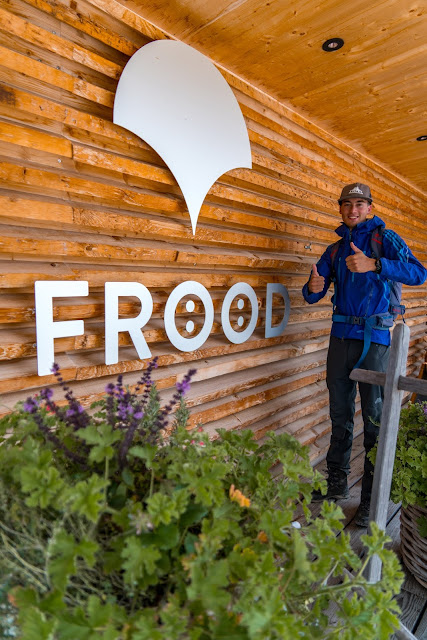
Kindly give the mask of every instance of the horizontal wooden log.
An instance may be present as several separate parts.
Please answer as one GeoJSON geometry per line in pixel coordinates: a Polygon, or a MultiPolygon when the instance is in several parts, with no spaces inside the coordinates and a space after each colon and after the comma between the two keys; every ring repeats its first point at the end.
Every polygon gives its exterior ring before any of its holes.
{"type": "Polygon", "coordinates": [[[43,63],[0,46],[0,65],[8,69],[13,69],[15,73],[21,73],[38,81],[55,86],[88,100],[108,107],[112,107],[114,102],[114,98],[112,93],[102,88],[80,79],[60,70],[51,67],[43,63]]]}
{"type": "MultiPolygon", "coordinates": [[[[125,158],[119,158],[103,151],[98,151],[81,146],[73,145],[73,156],[75,160],[101,168],[121,172],[146,179],[160,182],[164,184],[176,184],[168,170],[147,165],[133,160],[129,161],[125,158]]],[[[281,197],[286,196],[288,201],[303,202],[310,200],[312,206],[318,205],[327,209],[331,208],[331,198],[316,198],[313,194],[294,185],[260,174],[253,170],[241,169],[236,169],[222,178],[226,183],[237,184],[241,181],[244,187],[250,184],[250,188],[261,187],[263,193],[281,197]]],[[[413,227],[408,224],[406,216],[394,212],[387,215],[387,210],[383,208],[387,218],[391,221],[392,225],[397,231],[413,233],[413,227]],[[396,222],[397,220],[408,225],[402,229],[396,222]]],[[[328,243],[331,238],[330,234],[317,228],[316,233],[316,240],[325,239],[328,243]]],[[[424,252],[424,243],[416,243],[410,235],[407,242],[424,252]]],[[[427,232],[420,222],[419,231],[427,240],[427,232]]],[[[298,226],[289,224],[282,231],[289,233],[292,228],[298,226]]],[[[212,195],[216,195],[215,189],[211,188],[212,195]]],[[[332,205],[335,209],[335,198],[332,205]]]]}
{"type": "Polygon", "coordinates": [[[427,395],[427,380],[424,380],[416,378],[406,377],[400,376],[398,382],[398,389],[420,394],[423,395],[427,395]]]}
{"type": "Polygon", "coordinates": [[[362,369],[353,369],[350,375],[350,379],[360,382],[365,382],[371,384],[381,385],[384,386],[386,378],[386,374],[380,372],[362,369]]]}
{"type": "MultiPolygon", "coordinates": [[[[1,332],[0,335],[0,360],[7,360],[16,358],[31,357],[36,354],[35,332],[32,328],[25,328],[7,329],[7,340],[3,341],[1,332]]],[[[104,325],[97,323],[86,323],[84,335],[55,339],[55,353],[71,352],[83,350],[101,349],[105,346],[104,333],[104,325]]],[[[149,345],[168,340],[163,322],[157,318],[152,318],[143,329],[143,337],[149,345]]],[[[199,321],[196,316],[193,320],[197,329],[189,334],[185,328],[188,317],[178,317],[176,324],[185,337],[196,335],[203,325],[203,320],[199,321]]],[[[217,335],[223,337],[224,342],[226,342],[219,316],[214,320],[210,335],[217,335]]],[[[118,340],[120,346],[134,346],[128,332],[120,332],[118,340]]],[[[259,318],[255,330],[260,336],[264,330],[264,319],[259,318]]],[[[230,316],[231,325],[237,330],[237,317],[242,314],[236,310],[234,317],[230,316]]],[[[278,324],[282,317],[273,316],[273,324],[278,324]]],[[[290,338],[293,334],[293,327],[289,327],[287,333],[290,338]]],[[[241,316],[245,318],[243,329],[249,322],[249,316],[241,316]]]]}
{"type": "MultiPolygon", "coordinates": [[[[265,339],[263,331],[257,330],[246,343],[238,344],[231,344],[223,336],[212,334],[206,344],[195,353],[179,352],[167,343],[159,343],[158,348],[153,345],[153,354],[161,357],[164,364],[176,362],[188,362],[209,357],[227,354],[235,354],[254,349],[260,349],[274,347],[278,345],[292,344],[303,341],[303,346],[298,348],[299,355],[323,348],[327,345],[330,323],[326,321],[317,321],[306,324],[294,325],[280,337],[265,339]]],[[[127,334],[123,332],[120,336],[121,349],[120,354],[122,361],[116,365],[100,366],[104,360],[103,350],[90,353],[90,359],[95,366],[88,366],[86,374],[82,373],[87,369],[83,366],[78,376],[88,378],[92,376],[114,374],[129,370],[142,370],[145,365],[144,361],[139,360],[133,347],[129,349],[126,348],[127,334]],[[100,373],[96,374],[99,368],[100,373]]],[[[35,362],[30,360],[21,361],[23,373],[25,369],[29,372],[36,372],[35,362]]],[[[100,327],[99,334],[93,333],[88,336],[90,342],[98,340],[98,344],[103,344],[103,335],[100,327]]],[[[10,377],[16,378],[16,366],[11,363],[10,377]]],[[[2,366],[3,375],[10,376],[6,372],[10,365],[5,363],[2,366]]],[[[34,349],[35,343],[30,341],[26,344],[28,349],[34,349]]],[[[155,328],[151,335],[145,333],[146,338],[156,338],[155,328]]],[[[79,344],[84,349],[86,340],[82,338],[79,344]]],[[[77,353],[73,353],[73,360],[78,365],[77,353]]],[[[54,343],[58,351],[58,339],[54,343]]],[[[31,328],[25,330],[32,335],[31,328]]],[[[14,384],[18,384],[19,380],[15,380],[14,384]]],[[[58,359],[62,357],[59,352],[58,359]]],[[[161,325],[157,330],[161,331],[161,325]]],[[[69,361],[67,366],[71,367],[69,361]]]]}
{"type": "Polygon", "coordinates": [[[314,434],[317,442],[324,435],[330,433],[330,429],[329,410],[327,404],[316,410],[314,407],[324,403],[324,398],[320,403],[318,402],[312,405],[313,410],[302,417],[289,423],[289,411],[280,412],[272,418],[268,418],[260,422],[253,425],[253,429],[259,431],[260,439],[260,444],[264,443],[268,438],[270,432],[274,430],[276,434],[289,433],[295,437],[307,430],[314,434]],[[264,436],[261,435],[265,429],[266,426],[268,430],[264,436]]]}
{"type": "MultiPolygon", "coordinates": [[[[208,374],[208,368],[197,373],[190,393],[187,399],[189,407],[196,407],[204,403],[213,406],[211,410],[202,409],[205,422],[211,414],[216,420],[220,413],[227,416],[231,407],[235,412],[239,406],[241,410],[263,404],[262,399],[266,394],[272,397],[277,397],[286,390],[290,392],[304,387],[311,382],[322,379],[324,375],[321,370],[314,373],[303,371],[294,375],[291,362],[287,369],[279,374],[279,363],[277,367],[278,378],[276,382],[269,380],[267,370],[262,378],[257,377],[258,367],[254,369],[249,378],[236,372],[228,376],[227,380],[237,395],[232,405],[226,401],[227,391],[220,383],[219,379],[208,384],[204,382],[202,386],[196,380],[205,378],[208,374]],[[256,387],[256,394],[249,391],[256,387]],[[283,383],[279,381],[282,378],[286,379],[283,383]],[[261,400],[257,393],[261,392],[261,400]],[[214,406],[219,410],[215,413],[214,406]]],[[[177,372],[181,370],[173,366],[154,375],[159,390],[172,386],[177,381],[177,372]]],[[[85,393],[82,400],[87,404],[99,398],[100,394],[99,385],[97,390],[93,382],[84,384],[85,393]],[[89,392],[90,387],[93,391],[89,392]]],[[[81,383],[73,383],[73,389],[78,395],[81,383]]],[[[201,417],[200,409],[196,411],[194,420],[199,421],[201,417]]],[[[165,402],[169,401],[170,394],[163,397],[165,402]]],[[[293,403],[293,396],[287,400],[293,403]]],[[[299,394],[294,401],[299,402],[299,394]]],[[[298,367],[296,362],[294,369],[298,367]]],[[[67,369],[61,370],[66,373],[67,369]]]]}
{"type": "MultiPolygon", "coordinates": [[[[249,268],[258,270],[273,269],[282,273],[300,273],[309,274],[312,263],[301,259],[292,261],[274,254],[253,253],[249,250],[231,251],[223,247],[218,249],[208,248],[189,248],[176,244],[138,239],[120,239],[116,237],[82,234],[59,233],[51,232],[49,240],[45,240],[45,231],[32,229],[29,238],[26,232],[5,226],[0,247],[0,259],[7,254],[18,256],[33,256],[33,260],[68,261],[73,262],[86,261],[90,259],[92,263],[119,264],[123,261],[142,266],[170,263],[185,268],[196,266],[200,268],[212,266],[216,268],[220,267],[249,268]]],[[[300,242],[282,241],[288,250],[298,251],[300,242]]],[[[256,244],[255,235],[252,243],[256,244]]]]}
{"type": "MultiPolygon", "coordinates": [[[[266,349],[273,365],[277,354],[270,354],[269,349],[281,345],[293,344],[297,340],[312,335],[309,341],[285,350],[286,358],[317,352],[327,347],[328,341],[325,329],[313,327],[309,330],[301,330],[286,334],[277,338],[265,339],[261,331],[256,331],[250,340],[239,345],[231,344],[227,341],[220,331],[212,333],[209,339],[197,353],[191,355],[179,352],[172,348],[172,352],[161,343],[161,338],[165,339],[165,334],[160,330],[144,331],[144,337],[155,355],[159,356],[159,362],[166,364],[194,361],[202,357],[206,358],[248,352],[254,349],[266,349]]],[[[55,359],[60,363],[67,352],[67,368],[75,372],[72,377],[85,379],[143,369],[146,363],[138,358],[134,348],[129,348],[130,340],[127,333],[119,334],[120,360],[116,365],[105,365],[104,352],[100,350],[104,343],[104,335],[100,332],[74,338],[55,340],[55,359]],[[85,351],[90,352],[81,360],[85,351]]],[[[37,367],[34,358],[36,341],[22,342],[15,343],[3,344],[0,349],[3,361],[0,373],[0,392],[7,392],[23,388],[30,383],[38,385],[41,381],[36,376],[37,367]],[[19,364],[22,374],[20,378],[16,376],[15,358],[28,358],[19,364]]],[[[321,354],[316,361],[323,364],[326,358],[326,354],[321,354]]],[[[283,354],[280,350],[277,357],[281,359],[283,354]]],[[[254,356],[253,362],[257,362],[259,358],[254,356]]]]}
{"type": "MultiPolygon", "coordinates": [[[[30,220],[34,226],[60,229],[69,227],[77,231],[89,231],[99,233],[108,233],[130,237],[180,241],[193,244],[194,238],[189,223],[183,224],[168,220],[163,221],[140,215],[130,215],[125,212],[107,211],[83,208],[36,199],[23,198],[16,195],[0,193],[0,220],[10,224],[26,226],[30,220]]],[[[197,232],[197,244],[217,246],[240,246],[256,250],[260,249],[278,252],[284,249],[284,242],[280,237],[255,233],[248,233],[241,230],[227,230],[199,225],[197,232]]],[[[248,228],[252,222],[256,225],[263,225],[263,231],[272,231],[275,226],[278,231],[301,238],[306,234],[307,228],[282,222],[269,223],[265,220],[261,223],[258,216],[254,217],[240,215],[242,221],[246,221],[248,228]]],[[[217,208],[217,218],[227,215],[227,210],[217,208]]],[[[241,219],[230,213],[230,223],[241,219]]],[[[307,260],[314,261],[309,250],[307,260]]],[[[270,259],[278,260],[277,254],[270,259]]]]}
{"type": "MultiPolygon", "coordinates": [[[[104,294],[92,294],[86,298],[71,298],[63,300],[55,298],[53,302],[53,321],[79,319],[104,319],[104,294]]],[[[35,317],[34,295],[18,294],[7,295],[4,291],[0,301],[0,324],[15,324],[33,321],[35,317]]],[[[331,307],[327,303],[309,306],[302,301],[301,294],[291,292],[290,300],[291,308],[288,324],[303,323],[313,320],[327,319],[331,317],[331,307]]],[[[119,315],[131,317],[138,315],[140,308],[140,304],[130,298],[120,297],[119,302],[119,315]]],[[[160,317],[164,312],[165,304],[168,296],[166,292],[162,293],[154,292],[152,296],[153,300],[153,317],[160,317]]],[[[226,291],[216,291],[211,293],[211,297],[215,313],[220,313],[226,291]]],[[[259,313],[264,315],[266,306],[265,290],[255,290],[257,298],[259,313]]],[[[280,314],[284,308],[283,301],[273,299],[273,306],[276,314],[280,314]]],[[[195,298],[194,314],[204,314],[203,304],[199,299],[195,298]]],[[[189,315],[184,302],[177,304],[176,315],[189,315]]],[[[234,299],[231,305],[231,310],[236,312],[238,300],[234,299]]]]}
{"type": "Polygon", "coordinates": [[[119,33],[117,27],[117,22],[109,19],[106,13],[102,11],[97,11],[92,8],[89,9],[86,3],[80,1],[78,14],[69,4],[58,1],[48,0],[24,0],[30,5],[48,14],[52,15],[60,21],[65,23],[83,32],[91,37],[104,43],[111,47],[120,51],[129,56],[133,55],[138,48],[147,42],[147,38],[139,34],[134,30],[124,28],[126,36],[119,33]]]}
{"type": "Polygon", "coordinates": [[[48,50],[59,55],[89,67],[114,79],[119,79],[122,70],[120,66],[112,61],[108,60],[97,54],[65,39],[49,31],[31,23],[12,13],[0,8],[0,29],[19,38],[48,50]]]}
{"type": "Polygon", "coordinates": [[[286,412],[286,416],[283,416],[282,425],[290,424],[296,420],[317,411],[321,406],[326,406],[328,402],[325,383],[315,382],[314,384],[300,387],[293,391],[289,391],[284,395],[272,398],[268,403],[262,402],[254,395],[237,399],[231,403],[215,406],[219,403],[214,403],[203,411],[192,413],[190,420],[190,428],[202,423],[206,432],[210,435],[214,435],[217,429],[228,423],[230,416],[237,417],[236,428],[253,430],[256,439],[260,439],[274,428],[270,426],[275,420],[266,420],[273,417],[280,411],[286,412]],[[265,427],[256,428],[258,421],[266,419],[265,427]]]}
{"type": "MultiPolygon", "coordinates": [[[[372,384],[384,386],[387,374],[368,370],[356,369],[350,375],[351,379],[372,384]]],[[[427,381],[414,378],[400,376],[398,380],[398,389],[425,395],[427,394],[427,381]]]]}
{"type": "Polygon", "coordinates": [[[154,25],[150,22],[144,19],[132,10],[128,9],[119,2],[112,0],[88,0],[89,4],[102,10],[121,22],[121,24],[125,24],[129,26],[133,29],[153,40],[164,39],[170,37],[165,32],[154,25]]]}
{"type": "Polygon", "coordinates": [[[54,135],[26,127],[18,126],[12,123],[0,122],[0,140],[6,141],[20,146],[35,148],[52,153],[56,156],[72,158],[72,146],[69,141],[54,135]]]}
{"type": "Polygon", "coordinates": [[[137,147],[146,147],[137,136],[115,125],[110,121],[95,114],[85,112],[71,106],[64,105],[59,101],[28,92],[24,89],[18,88],[4,81],[0,81],[0,113],[11,115],[10,107],[35,116],[42,114],[44,118],[71,127],[79,126],[83,131],[88,131],[105,139],[111,139],[129,145],[137,147]]]}
{"type": "MultiPolygon", "coordinates": [[[[35,280],[85,280],[89,282],[89,287],[103,287],[107,281],[130,282],[141,282],[149,288],[162,289],[168,290],[187,280],[196,280],[209,289],[213,287],[220,287],[226,289],[237,283],[242,281],[242,274],[234,272],[216,273],[214,269],[204,270],[170,269],[166,270],[145,268],[137,271],[128,265],[119,268],[103,266],[94,266],[53,263],[27,263],[15,264],[8,262],[3,265],[0,275],[0,288],[24,289],[28,288],[32,290],[35,280]]],[[[277,275],[264,272],[254,275],[249,272],[245,272],[244,281],[254,288],[263,287],[272,282],[279,282],[290,288],[302,288],[308,276],[290,275],[277,275]]]]}

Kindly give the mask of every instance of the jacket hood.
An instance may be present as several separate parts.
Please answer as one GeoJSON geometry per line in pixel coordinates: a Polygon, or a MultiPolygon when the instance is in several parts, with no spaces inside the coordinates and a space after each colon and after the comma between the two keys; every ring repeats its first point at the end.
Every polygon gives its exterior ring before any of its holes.
{"type": "MultiPolygon", "coordinates": [[[[373,217],[368,219],[354,227],[353,231],[370,233],[380,226],[385,227],[385,223],[378,217],[374,215],[373,217]]],[[[343,222],[335,231],[339,236],[343,237],[349,233],[349,229],[343,222]]]]}

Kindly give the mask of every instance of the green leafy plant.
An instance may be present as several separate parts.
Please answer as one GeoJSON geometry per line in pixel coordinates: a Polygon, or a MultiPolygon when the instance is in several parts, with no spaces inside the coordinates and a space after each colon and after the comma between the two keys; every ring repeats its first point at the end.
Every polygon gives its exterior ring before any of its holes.
{"type": "Polygon", "coordinates": [[[387,640],[397,625],[395,597],[403,578],[395,555],[383,547],[388,538],[373,525],[372,535],[362,537],[367,550],[362,562],[351,549],[349,537],[342,532],[342,512],[338,506],[324,502],[320,517],[313,518],[308,507],[312,489],[321,487],[323,480],[310,466],[306,449],[290,436],[272,434],[266,443],[258,447],[250,431],[240,433],[221,431],[211,441],[200,427],[191,432],[186,429],[188,414],[183,398],[190,385],[192,371],[180,382],[170,403],[163,409],[151,378],[152,362],[134,392],[124,387],[121,379],[106,388],[105,397],[88,412],[76,400],[56,369],[55,373],[65,392],[68,405],[58,408],[49,389],[28,400],[0,422],[0,502],[1,570],[12,588],[8,597],[16,608],[16,620],[22,640],[196,640],[355,639],[387,640]],[[367,584],[362,574],[368,561],[376,552],[383,561],[383,579],[376,585],[367,584]],[[279,479],[273,482],[269,469],[279,461],[283,467],[279,479]],[[335,624],[331,625],[325,612],[334,604],[337,610],[335,624]],[[297,513],[306,515],[303,527],[297,520],[297,513]]]}
{"type": "MultiPolygon", "coordinates": [[[[401,411],[391,489],[391,499],[397,503],[402,502],[403,507],[410,505],[417,505],[425,509],[427,502],[427,402],[422,403],[410,403],[401,411]]],[[[419,531],[423,537],[427,537],[427,517],[422,517],[418,519],[419,531]]],[[[373,450],[373,462],[377,451],[373,450]]]]}

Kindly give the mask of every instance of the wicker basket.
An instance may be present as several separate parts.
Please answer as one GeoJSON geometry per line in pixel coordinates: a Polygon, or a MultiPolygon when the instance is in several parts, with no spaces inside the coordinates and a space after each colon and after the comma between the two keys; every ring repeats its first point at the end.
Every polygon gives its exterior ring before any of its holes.
{"type": "Polygon", "coordinates": [[[401,550],[403,562],[415,578],[423,587],[427,588],[427,539],[420,536],[418,529],[417,520],[422,516],[427,517],[427,509],[417,506],[409,506],[401,509],[401,550]]]}

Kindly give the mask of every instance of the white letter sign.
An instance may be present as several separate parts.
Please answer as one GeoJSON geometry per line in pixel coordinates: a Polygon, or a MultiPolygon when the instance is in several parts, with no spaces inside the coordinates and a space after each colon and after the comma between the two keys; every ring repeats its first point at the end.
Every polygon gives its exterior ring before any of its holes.
{"type": "Polygon", "coordinates": [[[128,331],[137,351],[139,358],[143,359],[151,357],[151,353],[143,336],[141,329],[150,319],[153,309],[153,301],[150,292],[143,284],[135,282],[107,282],[105,285],[105,361],[107,365],[118,363],[118,332],[128,331]],[[141,303],[141,312],[134,318],[129,318],[119,319],[119,309],[118,300],[120,296],[133,296],[138,298],[141,303]]]}
{"type": "Polygon", "coordinates": [[[50,374],[54,363],[54,338],[77,336],[84,334],[84,324],[83,320],[53,322],[53,297],[88,296],[88,282],[82,281],[35,281],[35,301],[36,325],[38,375],[41,376],[50,374]]]}
{"type": "MultiPolygon", "coordinates": [[[[206,288],[200,283],[193,281],[186,281],[177,286],[171,293],[166,303],[164,316],[165,328],[168,337],[171,343],[178,349],[185,352],[193,351],[201,347],[208,337],[213,326],[214,314],[214,310],[212,300],[210,295],[206,288]],[[197,336],[190,338],[183,337],[176,328],[175,317],[176,308],[180,300],[184,297],[190,294],[195,295],[201,299],[205,309],[205,322],[202,329],[197,336]]],[[[188,310],[194,310],[194,305],[187,306],[188,310]]]]}
{"type": "Polygon", "coordinates": [[[290,313],[290,300],[288,292],[285,286],[279,283],[267,283],[266,304],[265,335],[266,338],[278,337],[282,334],[288,322],[290,313]],[[272,327],[272,310],[273,294],[275,293],[282,296],[285,306],[284,316],[279,325],[272,327]]]}
{"type": "MultiPolygon", "coordinates": [[[[230,288],[225,297],[222,305],[221,318],[222,326],[224,333],[230,342],[237,344],[241,344],[250,338],[255,328],[258,317],[258,301],[254,290],[249,284],[240,282],[234,285],[230,288]],[[239,332],[234,330],[231,325],[229,317],[230,309],[232,301],[239,295],[244,295],[249,299],[251,306],[251,319],[248,326],[244,330],[239,332]]],[[[244,305],[243,299],[239,299],[237,305],[239,309],[243,309],[244,305]]],[[[239,326],[243,325],[244,319],[241,315],[237,321],[239,326]]]]}
{"type": "MultiPolygon", "coordinates": [[[[128,332],[140,359],[151,358],[151,352],[141,330],[150,319],[153,312],[153,301],[150,291],[141,282],[105,282],[105,362],[108,366],[119,362],[119,332],[128,332]],[[132,318],[119,318],[119,297],[135,297],[140,301],[141,310],[137,316],[132,318]]],[[[164,324],[166,333],[172,345],[182,352],[196,351],[206,342],[212,330],[214,319],[214,306],[210,293],[201,283],[194,281],[185,281],[175,287],[167,299],[164,312],[164,324]],[[182,336],[176,325],[176,312],[178,304],[185,296],[199,297],[204,307],[205,316],[203,325],[197,335],[190,337],[182,336]]],[[[54,338],[84,335],[84,320],[53,322],[53,297],[88,296],[88,281],[36,281],[35,286],[36,331],[38,372],[40,376],[50,374],[54,361],[54,338]]],[[[233,285],[225,295],[221,310],[221,322],[226,339],[235,344],[242,344],[250,338],[256,327],[259,313],[257,296],[253,288],[247,283],[240,282],[233,285]],[[237,308],[241,313],[236,319],[237,331],[232,325],[230,318],[230,310],[235,299],[237,308]],[[250,315],[250,319],[245,328],[245,317],[250,315]]],[[[288,322],[290,311],[290,300],[286,287],[278,283],[268,283],[266,293],[265,337],[270,338],[279,336],[283,333],[288,322]],[[283,317],[279,324],[272,326],[272,318],[273,294],[278,294],[283,298],[285,307],[283,317]]],[[[188,299],[185,305],[186,312],[193,313],[196,307],[193,299],[188,299]]],[[[191,318],[186,321],[186,331],[190,334],[195,333],[195,324],[191,318]]]]}

